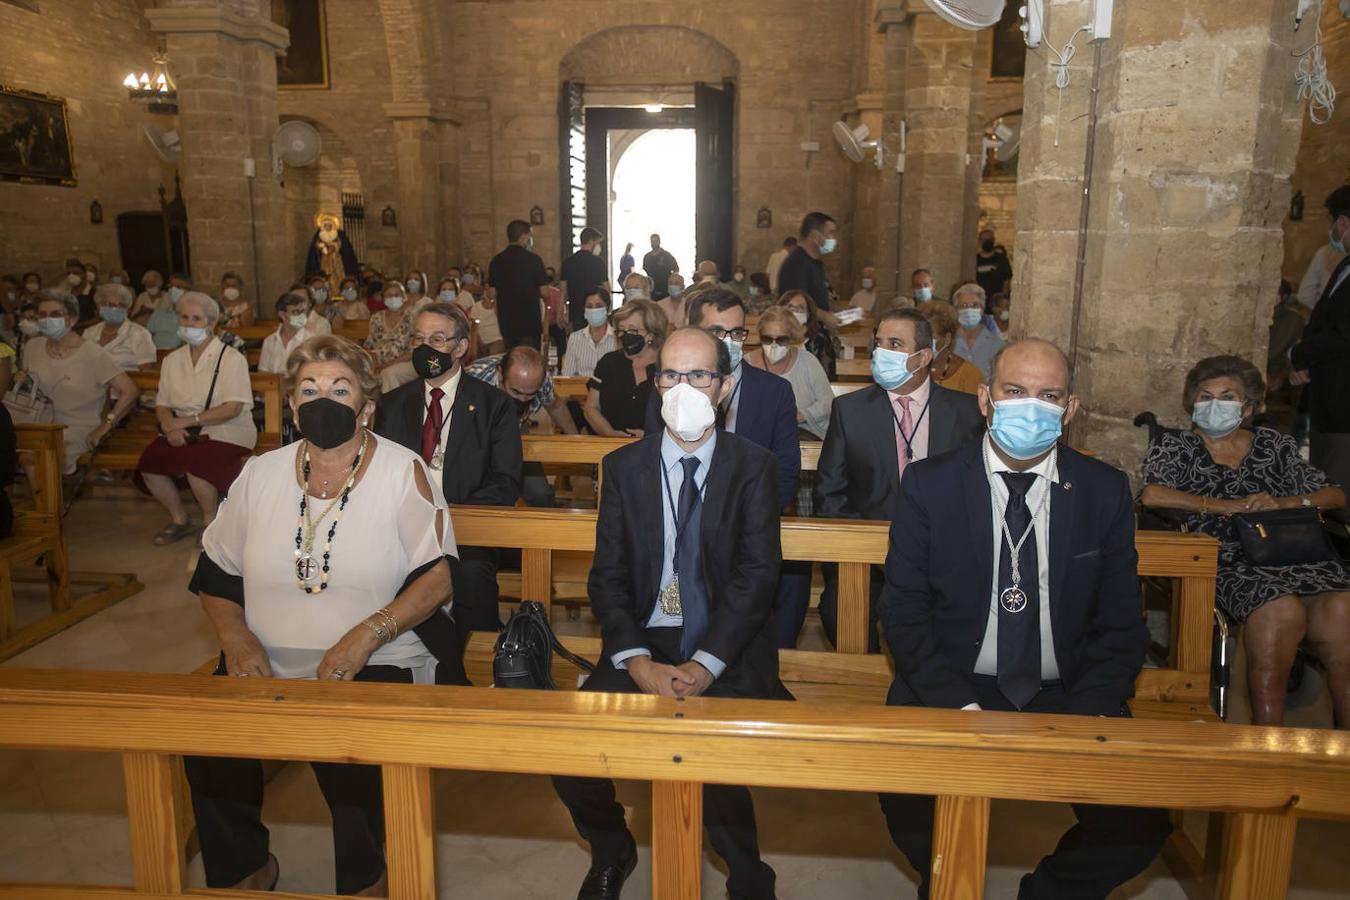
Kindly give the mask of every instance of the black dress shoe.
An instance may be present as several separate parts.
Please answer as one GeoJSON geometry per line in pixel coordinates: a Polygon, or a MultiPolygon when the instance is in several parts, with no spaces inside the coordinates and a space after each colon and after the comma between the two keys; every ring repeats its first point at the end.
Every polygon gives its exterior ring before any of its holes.
{"type": "Polygon", "coordinates": [[[601,867],[592,867],[588,872],[578,894],[578,900],[619,900],[623,885],[636,868],[637,862],[636,845],[626,859],[612,865],[601,867]]]}

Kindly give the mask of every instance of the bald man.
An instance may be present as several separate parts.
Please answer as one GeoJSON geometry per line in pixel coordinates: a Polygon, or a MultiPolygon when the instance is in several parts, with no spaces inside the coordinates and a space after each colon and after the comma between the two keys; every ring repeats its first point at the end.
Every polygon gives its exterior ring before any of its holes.
{"type": "MultiPolygon", "coordinates": [[[[1141,616],[1132,496],[1125,474],[1057,442],[1062,428],[1079,410],[1065,356],[1052,343],[1031,340],[1008,344],[992,359],[988,381],[979,388],[978,401],[989,428],[985,436],[957,451],[912,463],[902,476],[878,614],[897,669],[888,705],[1125,717],[1149,639],[1141,616]]],[[[1166,811],[1074,804],[1078,822],[1021,883],[1020,898],[1101,898],[1148,867],[1171,830],[1166,811]]],[[[920,874],[919,897],[928,897],[934,804],[932,797],[881,795],[891,837],[920,874]]]]}
{"type": "Polygon", "coordinates": [[[720,275],[718,266],[713,260],[702,260],[697,264],[695,274],[695,281],[701,283],[706,282],[716,284],[720,282],[720,275]]]}

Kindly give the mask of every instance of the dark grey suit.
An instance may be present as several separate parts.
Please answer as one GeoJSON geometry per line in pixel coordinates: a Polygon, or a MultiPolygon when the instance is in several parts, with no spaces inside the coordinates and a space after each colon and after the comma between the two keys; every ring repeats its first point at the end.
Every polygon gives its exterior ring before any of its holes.
{"type": "MultiPolygon", "coordinates": [[[[892,521],[899,496],[900,482],[894,423],[888,392],[875,384],[835,399],[818,465],[814,494],[814,515],[823,518],[847,518],[892,521]]],[[[932,384],[926,417],[928,422],[928,458],[936,457],[968,444],[983,433],[985,425],[974,396],[932,384]]],[[[823,564],[824,586],[820,602],[820,616],[828,638],[834,643],[837,631],[837,567],[823,564]]],[[[874,565],[870,585],[869,652],[880,650],[876,622],[876,604],[884,582],[882,568],[874,565]]]]}

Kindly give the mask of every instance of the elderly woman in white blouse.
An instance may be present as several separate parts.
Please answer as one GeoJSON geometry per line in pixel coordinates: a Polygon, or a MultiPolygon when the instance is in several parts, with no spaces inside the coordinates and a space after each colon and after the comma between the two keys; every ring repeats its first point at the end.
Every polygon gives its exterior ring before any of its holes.
{"type": "Polygon", "coordinates": [[[135,403],[140,391],[106,350],[75,332],[79,314],[77,298],[69,294],[45,291],[39,295],[36,311],[39,334],[24,343],[22,367],[27,376],[52,402],[55,423],[64,425],[64,474],[74,473],[80,455],[100,442],[135,403]],[[116,402],[104,413],[110,391],[118,396],[116,402]]]}
{"type": "Polygon", "coordinates": [[[128,318],[133,299],[129,289],[120,283],[107,283],[96,288],[94,298],[100,321],[84,331],[83,337],[106,350],[123,370],[133,370],[155,365],[157,354],[152,337],[147,329],[128,318]]]}
{"type": "MultiPolygon", "coordinates": [[[[372,357],[354,343],[331,335],[308,340],[289,357],[284,385],[303,440],[250,460],[203,540],[204,549],[192,584],[222,644],[219,676],[415,683],[465,682],[447,606],[452,588],[446,556],[456,554],[448,513],[436,503],[426,465],[416,454],[369,431],[379,384],[372,357]]],[[[186,762],[209,888],[265,889],[275,887],[279,869],[260,819],[263,785],[261,764],[254,759],[188,758],[186,762]]],[[[333,813],[337,894],[384,895],[386,887],[380,778],[378,767],[314,763],[315,775],[333,813]]]]}
{"type": "Polygon", "coordinates": [[[206,293],[187,291],[177,300],[178,335],[185,343],[162,361],[156,401],[156,414],[161,434],[142,452],[134,482],[153,496],[170,515],[171,521],[154,539],[155,545],[167,545],[197,532],[180,496],[180,488],[189,487],[201,510],[204,524],[214,518],[221,495],[227,492],[256,443],[257,433],[251,414],[253,398],[246,357],[215,336],[221,313],[218,303],[206,293]]]}

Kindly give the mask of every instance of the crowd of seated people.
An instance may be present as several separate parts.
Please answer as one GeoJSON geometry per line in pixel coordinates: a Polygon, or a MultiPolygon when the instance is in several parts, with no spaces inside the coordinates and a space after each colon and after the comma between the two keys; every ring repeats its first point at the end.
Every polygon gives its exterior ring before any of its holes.
{"type": "MultiPolygon", "coordinates": [[[[448,504],[552,503],[544,473],[523,463],[521,437],[537,414],[560,432],[628,438],[605,458],[588,595],[605,649],[583,691],[791,700],[778,672],[778,649],[796,647],[808,614],[813,564],[781,559],[780,517],[792,513],[890,522],[890,554],[869,576],[869,651],[888,650],[896,668],[886,703],[897,706],[1124,717],[1150,641],[1141,613],[1134,540],[1137,505],[1182,512],[1186,528],[1220,540],[1217,606],[1243,626],[1253,721],[1281,724],[1286,681],[1301,641],[1311,641],[1325,669],[1338,729],[1350,727],[1350,569],[1335,553],[1310,563],[1254,565],[1245,555],[1232,516],[1280,510],[1334,513],[1346,506],[1335,445],[1320,444],[1327,468],[1306,461],[1293,438],[1254,423],[1267,395],[1261,371],[1238,356],[1204,358],[1187,375],[1181,400],[1191,422],[1150,442],[1136,495],[1126,474],[1065,443],[1065,427],[1081,412],[1068,357],[1050,342],[1007,336],[1007,292],[956,284],[951,302],[933,297],[931,272],[914,272],[912,298],[854,297],[870,309],[869,382],[835,394],[842,302],[815,282],[819,260],[838,244],[833,219],[808,215],[753,323],[748,318],[772,280],[738,268],[724,284],[715,264],[698,263],[691,286],[672,267],[655,298],[652,279],[634,268],[623,277],[618,309],[606,283],[581,288],[560,371],[588,381],[580,418],[560,396],[545,352],[520,339],[492,354],[475,311],[505,299],[470,263],[431,283],[421,270],[387,281],[370,271],[344,282],[336,303],[324,278],[301,280],[272,304],[279,324],[263,341],[259,370],[280,373],[297,440],[257,456],[247,357],[222,337],[223,321],[248,322],[181,276],[145,278],[140,299],[118,281],[89,290],[97,322],[81,338],[77,294],[36,288],[12,311],[23,376],[44,387],[67,431],[67,468],[130,412],[138,393],[125,370],[149,364],[137,316],[173,312],[177,347],[162,360],[154,411],[160,433],[142,452],[135,479],[170,515],[156,545],[199,534],[202,552],[192,584],[222,644],[218,676],[463,684],[465,632],[498,630],[498,551],[456,545],[448,504]],[[370,316],[364,347],[332,331],[362,317],[342,310],[360,301],[370,316]],[[820,440],[816,479],[803,497],[801,441],[820,440]],[[186,486],[200,509],[200,526],[182,503],[186,486]]],[[[1103,897],[1149,866],[1171,829],[1165,810],[1075,804],[1075,825],[1022,882],[1019,897],[1103,897]]],[[[279,872],[260,821],[262,770],[254,760],[192,759],[187,766],[210,887],[272,888],[279,872]]],[[[359,766],[314,766],[334,818],[338,891],[376,896],[386,889],[378,774],[359,766]]],[[[637,863],[636,845],[610,780],[560,777],[553,783],[592,856],[578,898],[617,898],[637,863]]],[[[760,856],[752,799],[743,786],[708,786],[702,812],[733,897],[772,898],[776,875],[760,856]]],[[[1350,309],[1350,264],[1333,273],[1302,337],[1288,349],[1293,382],[1336,386],[1350,365],[1350,343],[1336,329],[1350,309]]],[[[913,866],[926,897],[932,856],[933,797],[884,795],[879,822],[913,866]]],[[[838,635],[839,573],[824,563],[819,618],[830,641],[838,635]]],[[[1329,206],[1334,228],[1350,238],[1350,194],[1329,206]]],[[[1341,433],[1314,395],[1316,436],[1341,433]]],[[[533,252],[518,228],[511,257],[533,252]]]]}

